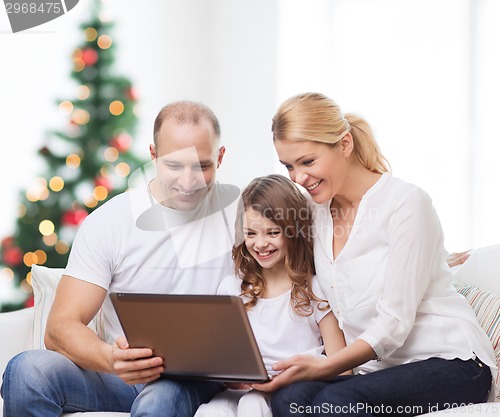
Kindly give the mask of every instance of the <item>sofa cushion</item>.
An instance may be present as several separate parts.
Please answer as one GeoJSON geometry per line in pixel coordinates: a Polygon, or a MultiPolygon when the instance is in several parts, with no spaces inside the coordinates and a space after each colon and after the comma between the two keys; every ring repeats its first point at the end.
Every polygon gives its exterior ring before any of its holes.
{"type": "MultiPolygon", "coordinates": [[[[10,359],[17,354],[32,347],[33,315],[33,309],[32,307],[10,312],[0,313],[0,380],[7,364],[10,359]]],[[[0,416],[2,415],[1,410],[1,397],[0,400],[0,416]]]]}
{"type": "MultiPolygon", "coordinates": [[[[485,331],[490,339],[494,350],[497,366],[499,369],[497,376],[496,385],[500,387],[500,300],[500,295],[492,292],[482,290],[472,285],[457,281],[455,281],[454,285],[458,292],[465,297],[473,309],[477,317],[478,322],[485,331]]],[[[500,401],[500,392],[497,392],[496,401],[500,401]]]]}
{"type": "MultiPolygon", "coordinates": [[[[64,271],[64,268],[49,268],[33,264],[31,281],[34,295],[34,313],[33,336],[33,347],[36,349],[45,349],[44,339],[46,323],[55,295],[56,289],[64,271]]],[[[105,334],[103,315],[101,309],[94,318],[88,325],[97,335],[101,337],[105,334]]]]}

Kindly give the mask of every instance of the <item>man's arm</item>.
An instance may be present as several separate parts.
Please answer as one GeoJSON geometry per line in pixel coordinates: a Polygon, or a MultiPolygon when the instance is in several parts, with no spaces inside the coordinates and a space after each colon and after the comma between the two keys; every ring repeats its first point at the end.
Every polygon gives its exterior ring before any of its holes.
{"type": "Polygon", "coordinates": [[[64,275],[57,289],[55,299],[48,318],[45,337],[45,344],[48,349],[56,351],[66,356],[82,368],[103,372],[111,372],[111,346],[99,339],[95,333],[86,326],[97,313],[103,302],[106,294],[106,290],[96,285],[64,275]]]}
{"type": "Polygon", "coordinates": [[[101,340],[87,325],[102,305],[106,295],[106,290],[96,285],[68,276],[64,275],[59,283],[53,305],[48,318],[45,337],[45,344],[47,349],[56,351],[66,356],[82,368],[102,372],[116,374],[126,382],[135,384],[148,382],[157,378],[164,369],[162,359],[157,357],[151,357],[153,351],[149,348],[129,349],[125,338],[119,338],[115,344],[111,345],[101,340]]]}

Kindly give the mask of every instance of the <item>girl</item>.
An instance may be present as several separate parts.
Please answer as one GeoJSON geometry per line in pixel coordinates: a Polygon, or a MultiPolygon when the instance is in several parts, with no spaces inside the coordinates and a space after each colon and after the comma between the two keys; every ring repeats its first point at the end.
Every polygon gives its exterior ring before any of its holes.
{"type": "MultiPolygon", "coordinates": [[[[221,283],[218,293],[241,296],[248,312],[249,319],[267,369],[272,375],[277,373],[271,368],[274,363],[299,353],[310,355],[320,360],[324,360],[324,353],[331,355],[345,346],[343,335],[333,314],[324,299],[314,274],[312,237],[313,233],[311,212],[306,199],[290,181],[281,175],[270,175],[253,180],[243,192],[236,227],[236,241],[232,252],[235,265],[235,276],[228,277],[221,283]]],[[[254,417],[271,415],[268,394],[250,389],[249,385],[232,385],[239,390],[228,390],[215,397],[210,403],[201,405],[195,417],[220,416],[254,417]]]]}
{"type": "Polygon", "coordinates": [[[313,415],[414,415],[445,408],[447,404],[485,402],[492,387],[492,373],[496,373],[494,354],[488,337],[478,324],[471,307],[451,286],[451,274],[446,262],[442,230],[429,196],[419,188],[391,176],[388,172],[388,164],[377,146],[367,121],[350,114],[343,114],[335,102],[324,95],[309,93],[293,97],[282,104],[273,119],[274,144],[280,160],[288,170],[291,179],[305,188],[314,202],[314,222],[315,226],[314,257],[320,284],[344,332],[347,345],[322,361],[302,355],[277,363],[273,369],[282,372],[269,383],[258,385],[259,389],[270,391],[285,387],[274,396],[272,409],[275,416],[302,415],[295,410],[314,410],[313,415]],[[361,376],[328,382],[347,369],[358,367],[361,376]]]}

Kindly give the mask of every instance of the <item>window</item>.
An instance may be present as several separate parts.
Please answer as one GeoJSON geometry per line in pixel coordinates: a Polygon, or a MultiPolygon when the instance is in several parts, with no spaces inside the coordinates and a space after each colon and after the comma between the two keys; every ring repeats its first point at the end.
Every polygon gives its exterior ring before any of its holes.
{"type": "Polygon", "coordinates": [[[335,99],[345,112],[354,112],[366,118],[371,125],[382,150],[392,165],[393,175],[418,185],[431,195],[445,231],[445,245],[450,250],[460,250],[496,243],[500,240],[500,220],[495,212],[500,200],[500,175],[495,171],[500,152],[499,134],[495,128],[500,106],[500,27],[495,23],[500,12],[500,1],[437,0],[326,0],[318,1],[280,0],[278,75],[277,105],[290,96],[304,91],[320,91],[335,99]]]}

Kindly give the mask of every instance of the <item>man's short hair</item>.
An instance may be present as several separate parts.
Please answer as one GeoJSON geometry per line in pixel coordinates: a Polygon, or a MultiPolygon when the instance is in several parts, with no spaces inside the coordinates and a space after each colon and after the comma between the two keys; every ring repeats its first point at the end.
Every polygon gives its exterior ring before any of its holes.
{"type": "Polygon", "coordinates": [[[179,124],[189,124],[198,125],[202,119],[206,119],[212,124],[215,134],[216,143],[219,142],[221,133],[219,121],[211,109],[201,103],[190,101],[178,101],[167,105],[161,109],[156,118],[154,124],[154,130],[153,134],[154,138],[154,145],[157,146],[157,139],[163,123],[166,120],[173,120],[179,124]]]}

